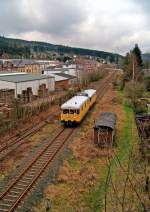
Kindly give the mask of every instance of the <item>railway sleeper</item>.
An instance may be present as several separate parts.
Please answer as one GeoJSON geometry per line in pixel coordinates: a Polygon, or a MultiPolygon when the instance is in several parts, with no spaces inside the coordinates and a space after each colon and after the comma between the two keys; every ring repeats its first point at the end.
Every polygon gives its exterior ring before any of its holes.
{"type": "Polygon", "coordinates": [[[17,185],[24,188],[25,187],[27,186],[27,182],[26,185],[24,182],[24,184],[19,182],[17,185]]]}
{"type": "Polygon", "coordinates": [[[26,181],[22,180],[21,182],[20,180],[18,184],[17,182],[17,186],[20,187],[24,188],[28,186],[29,182],[30,181],[26,181]]]}
{"type": "MultiPolygon", "coordinates": [[[[53,151],[58,149],[60,146],[61,142],[59,140],[58,143],[59,141],[58,145],[57,143],[54,144],[52,148],[53,148],[53,151]]],[[[61,141],[65,140],[63,139],[63,137],[61,141]]]]}
{"type": "Polygon", "coordinates": [[[14,199],[4,198],[3,201],[5,201],[9,202],[14,203],[15,200],[14,199]]]}
{"type": "Polygon", "coordinates": [[[0,208],[1,210],[4,206],[4,208],[8,208],[12,206],[12,204],[7,201],[2,200],[4,201],[0,203],[0,208]]]}
{"type": "Polygon", "coordinates": [[[18,198],[18,195],[15,195],[10,193],[5,197],[7,198],[14,199],[15,202],[16,198],[18,198]]]}
{"type": "Polygon", "coordinates": [[[9,209],[1,209],[0,207],[0,212],[9,212],[9,209]]]}
{"type": "Polygon", "coordinates": [[[44,163],[45,158],[43,157],[37,161],[36,164],[36,165],[39,164],[40,164],[40,165],[44,163]]]}
{"type": "Polygon", "coordinates": [[[43,163],[47,162],[48,158],[52,157],[49,155],[47,156],[45,156],[43,157],[41,162],[43,163]]]}
{"type": "Polygon", "coordinates": [[[36,172],[37,170],[35,164],[34,164],[29,171],[30,172],[36,172]]]}
{"type": "Polygon", "coordinates": [[[49,150],[46,154],[45,152],[45,155],[53,154],[53,151],[49,150]]]}
{"type": "Polygon", "coordinates": [[[31,171],[30,170],[29,174],[34,175],[37,173],[37,169],[35,169],[31,171]]]}
{"type": "Polygon", "coordinates": [[[41,161],[44,163],[36,163],[35,165],[36,169],[40,169],[44,166],[42,165],[45,165],[45,162],[41,161]]]}
{"type": "Polygon", "coordinates": [[[44,158],[46,158],[52,155],[53,155],[54,152],[52,151],[48,152],[46,152],[43,157],[44,158]]]}
{"type": "Polygon", "coordinates": [[[23,179],[28,180],[32,180],[34,178],[32,177],[31,177],[27,175],[28,176],[24,176],[23,179]]]}
{"type": "Polygon", "coordinates": [[[32,180],[35,176],[35,173],[34,175],[32,174],[28,174],[28,177],[31,177],[32,180]]]}
{"type": "Polygon", "coordinates": [[[37,163],[36,165],[33,166],[35,167],[33,167],[36,173],[39,169],[41,169],[41,164],[40,166],[38,165],[37,167],[37,163]]]}
{"type": "Polygon", "coordinates": [[[19,193],[20,195],[20,191],[16,191],[14,187],[10,192],[12,194],[16,194],[18,196],[19,193]]]}
{"type": "Polygon", "coordinates": [[[23,189],[24,191],[24,188],[16,186],[15,185],[14,189],[22,191],[23,189]]]}

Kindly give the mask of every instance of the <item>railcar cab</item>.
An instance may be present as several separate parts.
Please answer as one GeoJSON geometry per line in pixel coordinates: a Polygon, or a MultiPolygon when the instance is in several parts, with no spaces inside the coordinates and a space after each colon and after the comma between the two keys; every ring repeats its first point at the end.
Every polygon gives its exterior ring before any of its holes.
{"type": "Polygon", "coordinates": [[[78,109],[65,109],[61,111],[63,112],[61,113],[66,114],[72,114],[73,115],[74,114],[75,115],[80,113],[80,110],[78,109]]]}
{"type": "Polygon", "coordinates": [[[77,124],[81,122],[84,117],[87,113],[90,107],[95,103],[96,99],[96,90],[90,89],[84,91],[80,93],[79,93],[75,96],[70,99],[62,105],[61,106],[61,122],[65,124],[66,125],[72,126],[77,124]]]}
{"type": "Polygon", "coordinates": [[[60,119],[64,120],[63,123],[67,126],[76,126],[78,122],[80,114],[80,109],[62,109],[61,112],[61,116],[62,118],[60,119]]]}

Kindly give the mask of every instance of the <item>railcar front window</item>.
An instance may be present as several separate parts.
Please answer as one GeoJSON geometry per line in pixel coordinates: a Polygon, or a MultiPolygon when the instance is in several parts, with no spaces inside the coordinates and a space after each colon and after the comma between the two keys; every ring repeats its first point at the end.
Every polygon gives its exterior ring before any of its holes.
{"type": "Polygon", "coordinates": [[[68,114],[69,112],[69,110],[65,109],[67,110],[63,110],[63,114],[68,114]]]}
{"type": "Polygon", "coordinates": [[[80,112],[80,110],[77,110],[76,113],[79,114],[80,112]]]}
{"type": "Polygon", "coordinates": [[[70,114],[74,114],[75,112],[75,110],[70,110],[70,114]]]}

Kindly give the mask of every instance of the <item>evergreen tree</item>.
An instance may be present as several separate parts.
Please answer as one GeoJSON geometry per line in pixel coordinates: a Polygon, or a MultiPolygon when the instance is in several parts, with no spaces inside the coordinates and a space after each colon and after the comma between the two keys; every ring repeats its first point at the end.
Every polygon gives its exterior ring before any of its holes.
{"type": "Polygon", "coordinates": [[[135,44],[135,46],[132,52],[133,52],[136,57],[137,63],[138,66],[141,67],[143,66],[142,56],[140,48],[139,49],[138,44],[135,44]]]}

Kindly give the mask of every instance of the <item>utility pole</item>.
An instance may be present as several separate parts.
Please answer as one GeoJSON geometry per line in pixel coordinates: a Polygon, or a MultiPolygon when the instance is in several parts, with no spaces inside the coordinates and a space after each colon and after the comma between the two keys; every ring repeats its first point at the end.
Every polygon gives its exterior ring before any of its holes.
{"type": "Polygon", "coordinates": [[[134,57],[134,53],[132,53],[133,63],[132,78],[132,79],[134,83],[135,77],[135,64],[134,57]]]}

